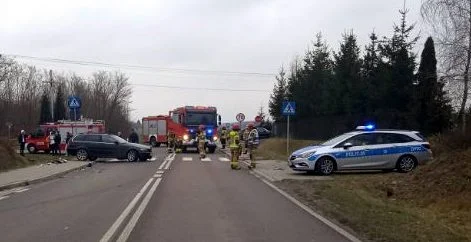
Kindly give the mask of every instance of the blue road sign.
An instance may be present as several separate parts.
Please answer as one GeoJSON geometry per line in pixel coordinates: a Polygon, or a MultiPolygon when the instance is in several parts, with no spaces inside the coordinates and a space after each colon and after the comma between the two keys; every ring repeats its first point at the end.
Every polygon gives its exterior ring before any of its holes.
{"type": "Polygon", "coordinates": [[[68,99],[68,107],[71,109],[76,109],[81,107],[81,101],[79,97],[73,96],[69,96],[68,99]]]}
{"type": "Polygon", "coordinates": [[[284,101],[282,107],[282,115],[289,116],[295,115],[296,111],[296,102],[284,101]]]}

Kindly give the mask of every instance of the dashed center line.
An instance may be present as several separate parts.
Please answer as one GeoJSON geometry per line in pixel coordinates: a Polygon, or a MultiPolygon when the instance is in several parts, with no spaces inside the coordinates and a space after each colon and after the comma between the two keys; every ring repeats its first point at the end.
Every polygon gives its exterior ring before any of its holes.
{"type": "Polygon", "coordinates": [[[159,170],[154,174],[163,174],[164,172],[165,171],[159,170]]]}

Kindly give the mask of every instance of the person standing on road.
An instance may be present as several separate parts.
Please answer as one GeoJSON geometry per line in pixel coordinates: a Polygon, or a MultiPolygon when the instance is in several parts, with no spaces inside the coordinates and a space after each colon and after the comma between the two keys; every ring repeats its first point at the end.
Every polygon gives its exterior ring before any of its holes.
{"type": "Polygon", "coordinates": [[[122,135],[122,133],[121,132],[117,132],[117,136],[121,138],[123,138],[122,135]]]}
{"type": "Polygon", "coordinates": [[[21,131],[18,137],[18,140],[20,148],[20,155],[23,156],[24,156],[24,152],[26,141],[26,135],[24,130],[21,130],[21,131]]]}
{"type": "Polygon", "coordinates": [[[139,138],[137,133],[135,129],[132,129],[132,131],[128,139],[129,142],[132,143],[139,143],[139,138]]]}
{"type": "Polygon", "coordinates": [[[68,155],[67,151],[68,145],[73,136],[72,135],[70,132],[67,132],[66,135],[66,141],[65,152],[67,157],[68,155]]]}
{"type": "Polygon", "coordinates": [[[55,136],[54,131],[51,131],[48,140],[49,138],[49,149],[51,153],[52,156],[54,156],[56,151],[55,148],[55,136]]]}
{"type": "Polygon", "coordinates": [[[205,146],[206,140],[206,134],[204,125],[200,125],[199,127],[199,131],[197,135],[198,149],[200,156],[201,160],[202,159],[206,157],[206,150],[205,146]]]}
{"type": "Polygon", "coordinates": [[[253,153],[256,148],[258,147],[259,143],[259,136],[258,132],[253,123],[249,123],[247,128],[249,131],[247,142],[247,149],[249,154],[250,160],[250,164],[249,168],[255,168],[256,166],[255,158],[253,153]]]}
{"type": "Polygon", "coordinates": [[[243,152],[240,153],[247,154],[248,138],[250,131],[248,127],[247,127],[243,130],[242,135],[242,141],[243,139],[242,150],[243,152]]]}
{"type": "Polygon", "coordinates": [[[54,138],[56,153],[57,155],[61,156],[61,151],[60,147],[61,141],[61,137],[60,132],[56,129],[54,138]]]}
{"type": "Polygon", "coordinates": [[[238,162],[239,156],[239,148],[240,142],[239,129],[240,129],[238,124],[233,124],[232,129],[233,130],[229,132],[229,146],[231,153],[231,169],[240,170],[239,161],[238,162]]]}
{"type": "Polygon", "coordinates": [[[170,153],[174,153],[175,151],[175,143],[176,139],[175,134],[173,131],[169,131],[167,139],[168,145],[168,152],[170,153]]]}
{"type": "Polygon", "coordinates": [[[223,126],[221,132],[219,136],[220,136],[221,146],[222,144],[222,149],[225,149],[226,145],[227,137],[227,131],[225,126],[223,126]]]}

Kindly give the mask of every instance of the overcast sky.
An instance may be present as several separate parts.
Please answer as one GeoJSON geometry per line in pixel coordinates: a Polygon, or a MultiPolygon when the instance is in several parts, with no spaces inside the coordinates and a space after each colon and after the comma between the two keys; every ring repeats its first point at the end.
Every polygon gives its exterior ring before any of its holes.
{"type": "MultiPolygon", "coordinates": [[[[121,68],[129,77],[133,85],[132,110],[132,119],[136,120],[149,115],[164,114],[175,107],[185,105],[207,105],[216,106],[225,121],[233,121],[238,112],[245,112],[247,119],[252,119],[261,105],[267,110],[269,96],[273,86],[275,75],[282,65],[287,66],[295,56],[304,54],[317,32],[321,31],[332,50],[337,50],[342,33],[353,29],[362,47],[368,42],[368,36],[373,30],[380,36],[391,36],[393,22],[399,22],[399,10],[403,5],[403,0],[201,0],[147,0],[120,1],[116,0],[42,0],[0,0],[0,53],[88,61],[167,68],[241,72],[255,72],[273,75],[258,75],[186,72],[121,68]],[[201,90],[173,89],[145,86],[141,84],[180,86],[184,87],[267,90],[263,92],[245,92],[201,90]]],[[[98,66],[86,66],[52,63],[19,59],[19,61],[63,72],[75,72],[87,76],[94,71],[106,69],[98,66]]],[[[420,0],[409,0],[406,5],[409,10],[409,23],[417,22],[417,34],[422,29],[419,12],[420,0]]],[[[422,44],[426,36],[423,30],[417,52],[422,49],[422,44]]]]}

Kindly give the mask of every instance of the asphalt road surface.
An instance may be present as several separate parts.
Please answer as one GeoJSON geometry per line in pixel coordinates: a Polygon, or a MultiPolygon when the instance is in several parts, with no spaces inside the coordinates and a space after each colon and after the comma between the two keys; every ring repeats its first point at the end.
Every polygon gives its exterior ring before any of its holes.
{"type": "Polygon", "coordinates": [[[203,161],[195,154],[166,155],[165,148],[155,149],[156,161],[131,163],[125,162],[115,162],[97,163],[91,168],[70,173],[59,179],[27,187],[0,201],[1,241],[247,241],[346,241],[345,238],[295,205],[280,194],[249,173],[247,169],[236,171],[230,169],[229,161],[223,154],[211,154],[203,161]]]}

